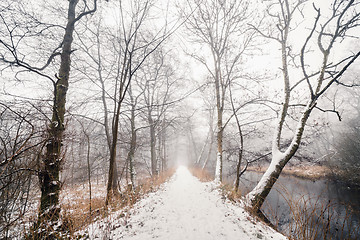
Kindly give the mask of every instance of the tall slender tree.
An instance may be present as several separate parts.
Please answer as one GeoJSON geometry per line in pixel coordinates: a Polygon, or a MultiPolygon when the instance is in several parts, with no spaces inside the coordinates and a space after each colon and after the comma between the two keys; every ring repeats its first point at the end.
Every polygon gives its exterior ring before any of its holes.
{"type": "Polygon", "coordinates": [[[211,56],[196,54],[189,54],[205,66],[212,79],[216,98],[217,120],[217,132],[216,136],[217,144],[217,157],[215,175],[215,180],[219,182],[222,181],[223,155],[223,141],[224,125],[223,121],[225,108],[225,101],[230,81],[234,78],[226,74],[234,75],[237,66],[241,63],[242,57],[249,50],[253,47],[254,31],[249,30],[248,23],[253,21],[252,16],[254,12],[250,10],[249,1],[243,0],[227,0],[224,1],[214,0],[209,1],[187,1],[188,11],[181,12],[188,20],[186,23],[187,30],[191,33],[190,38],[193,42],[206,46],[211,56]],[[232,71],[225,71],[226,67],[232,71]]]}
{"type": "Polygon", "coordinates": [[[173,103],[171,101],[175,91],[176,83],[176,79],[174,77],[174,70],[170,63],[171,52],[167,51],[163,48],[158,48],[151,57],[151,61],[145,65],[137,79],[137,86],[141,89],[142,97],[144,104],[143,115],[147,122],[148,123],[150,139],[150,152],[151,172],[154,177],[161,169],[157,168],[162,161],[158,161],[162,154],[157,150],[160,146],[158,142],[160,135],[165,136],[164,132],[167,126],[165,115],[168,110],[173,103]]]}
{"type": "Polygon", "coordinates": [[[119,135],[121,119],[121,111],[123,107],[124,101],[127,97],[131,83],[137,72],[141,69],[148,58],[165,40],[169,35],[166,26],[150,30],[146,27],[151,23],[151,10],[154,6],[154,2],[150,0],[134,1],[121,1],[113,3],[113,7],[119,10],[114,14],[114,20],[115,24],[106,24],[104,19],[99,18],[96,23],[87,25],[94,40],[88,42],[82,41],[81,46],[85,50],[87,55],[91,61],[85,63],[89,69],[95,69],[95,75],[92,75],[83,70],[82,71],[89,79],[100,87],[104,114],[103,123],[109,148],[109,167],[107,189],[106,206],[114,195],[118,195],[117,163],[119,135]]]}

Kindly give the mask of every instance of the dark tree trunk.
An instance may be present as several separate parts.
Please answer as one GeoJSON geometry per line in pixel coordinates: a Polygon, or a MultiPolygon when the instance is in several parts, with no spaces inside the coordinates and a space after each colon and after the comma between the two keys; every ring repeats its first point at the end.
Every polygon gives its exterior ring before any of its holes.
{"type": "Polygon", "coordinates": [[[242,156],[243,155],[242,152],[243,152],[241,148],[238,153],[238,162],[236,168],[236,176],[234,190],[237,191],[238,191],[239,186],[240,182],[241,172],[242,174],[241,170],[242,156]]]}
{"type": "Polygon", "coordinates": [[[39,238],[48,239],[55,239],[54,233],[53,233],[58,225],[60,212],[59,199],[59,195],[61,188],[59,176],[61,169],[62,158],[61,155],[61,149],[63,137],[63,133],[65,129],[64,122],[66,96],[68,88],[71,62],[70,58],[72,47],[75,18],[75,10],[78,0],[69,0],[68,16],[68,20],[63,41],[63,45],[61,55],[61,63],[58,76],[57,77],[57,81],[54,85],[54,95],[52,121],[48,130],[48,141],[46,147],[45,157],[43,161],[43,169],[39,175],[39,179],[41,188],[41,196],[37,228],[41,229],[39,238]]]}
{"type": "Polygon", "coordinates": [[[166,149],[166,126],[165,117],[163,123],[163,124],[161,144],[162,144],[162,170],[163,172],[167,170],[167,166],[166,149]]]}
{"type": "Polygon", "coordinates": [[[150,127],[150,142],[151,160],[151,170],[152,176],[158,175],[157,174],[157,167],[156,150],[156,142],[155,127],[154,122],[151,116],[151,114],[149,114],[148,120],[150,127]]]}
{"type": "Polygon", "coordinates": [[[136,149],[137,141],[137,135],[135,125],[135,105],[133,102],[133,98],[134,97],[130,96],[132,102],[131,115],[131,136],[130,147],[127,158],[127,162],[129,163],[130,181],[131,181],[132,189],[135,189],[135,174],[134,157],[136,149]]]}
{"type": "Polygon", "coordinates": [[[108,205],[110,200],[113,196],[118,194],[117,173],[117,168],[116,163],[117,141],[119,125],[120,111],[121,106],[119,102],[117,109],[117,110],[114,117],[114,122],[112,130],[112,141],[110,150],[109,169],[108,177],[107,194],[106,198],[105,205],[108,205]]]}

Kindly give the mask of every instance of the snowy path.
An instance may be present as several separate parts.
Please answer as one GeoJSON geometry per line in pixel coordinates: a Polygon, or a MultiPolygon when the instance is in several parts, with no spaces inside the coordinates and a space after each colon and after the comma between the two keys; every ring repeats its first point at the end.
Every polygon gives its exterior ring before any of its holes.
{"type": "Polygon", "coordinates": [[[248,214],[242,208],[222,199],[221,195],[215,187],[213,183],[202,183],[196,178],[184,167],[180,167],[170,181],[164,184],[161,190],[151,194],[136,204],[129,214],[126,215],[119,213],[107,219],[92,225],[88,230],[91,239],[110,239],[145,240],[150,239],[173,240],[188,240],[229,239],[286,239],[285,237],[261,223],[254,224],[248,214]]]}

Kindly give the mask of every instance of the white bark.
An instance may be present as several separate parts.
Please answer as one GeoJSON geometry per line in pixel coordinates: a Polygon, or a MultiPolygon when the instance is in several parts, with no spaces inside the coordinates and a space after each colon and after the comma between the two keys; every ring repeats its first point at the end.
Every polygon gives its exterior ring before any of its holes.
{"type": "Polygon", "coordinates": [[[283,168],[296,152],[300,144],[301,140],[307,120],[312,110],[315,106],[317,100],[309,100],[307,105],[304,107],[304,111],[301,117],[298,121],[297,127],[291,143],[284,152],[281,151],[278,144],[280,135],[278,131],[281,131],[281,118],[278,123],[277,130],[275,131],[272,148],[272,160],[268,168],[254,189],[245,196],[247,204],[252,205],[262,199],[260,204],[260,208],[264,199],[268,194],[279,176],[283,168]]]}
{"type": "Polygon", "coordinates": [[[220,184],[221,180],[221,153],[219,152],[217,152],[216,164],[215,175],[215,183],[220,184]]]}

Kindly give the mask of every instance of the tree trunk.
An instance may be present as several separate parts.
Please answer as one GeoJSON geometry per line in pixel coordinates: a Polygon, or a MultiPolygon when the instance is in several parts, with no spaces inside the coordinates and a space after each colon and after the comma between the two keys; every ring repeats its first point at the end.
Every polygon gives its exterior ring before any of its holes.
{"type": "Polygon", "coordinates": [[[232,108],[233,113],[235,118],[238,129],[239,136],[240,140],[240,144],[238,152],[238,162],[236,168],[236,176],[234,189],[236,193],[237,192],[239,187],[240,175],[241,177],[242,172],[246,170],[246,168],[245,167],[243,171],[241,171],[241,166],[243,155],[244,140],[241,126],[240,121],[237,114],[237,109],[236,111],[233,99],[231,85],[229,85],[230,100],[232,108]]]}
{"type": "Polygon", "coordinates": [[[234,188],[235,192],[237,192],[239,188],[240,178],[241,174],[241,170],[242,154],[242,150],[239,150],[238,163],[237,162],[236,173],[235,185],[234,188]]]}
{"type": "Polygon", "coordinates": [[[131,136],[130,147],[127,158],[127,161],[129,164],[130,179],[131,183],[132,189],[135,189],[136,173],[134,163],[134,157],[136,148],[137,140],[137,135],[135,127],[135,105],[133,102],[133,98],[130,93],[131,103],[132,101],[131,114],[131,136]]]}
{"type": "Polygon", "coordinates": [[[193,134],[192,127],[189,123],[189,144],[190,156],[191,162],[195,162],[197,157],[197,147],[193,134]]]}
{"type": "Polygon", "coordinates": [[[45,159],[43,161],[43,169],[39,175],[39,179],[41,188],[41,194],[38,220],[39,238],[50,239],[55,239],[55,232],[58,225],[60,212],[59,199],[59,195],[61,188],[59,176],[61,169],[61,165],[62,161],[61,156],[61,149],[63,137],[63,133],[65,129],[64,122],[66,95],[68,89],[70,69],[71,62],[70,57],[72,49],[73,36],[75,20],[75,10],[78,0],[70,0],[69,2],[67,23],[63,40],[59,73],[57,81],[54,85],[54,95],[52,121],[48,130],[48,141],[46,147],[45,159]]]}
{"type": "Polygon", "coordinates": [[[222,119],[222,112],[219,108],[218,113],[218,121],[217,128],[218,126],[217,139],[217,154],[216,161],[215,180],[217,182],[222,182],[222,176],[223,158],[223,143],[222,145],[223,140],[223,136],[222,119]]]}
{"type": "Polygon", "coordinates": [[[163,147],[162,144],[162,129],[160,129],[157,135],[157,142],[158,140],[157,146],[158,144],[157,149],[158,147],[157,152],[157,153],[158,161],[157,159],[158,165],[158,169],[159,173],[162,172],[163,168],[162,167],[163,162],[162,147],[163,147]]]}
{"type": "Polygon", "coordinates": [[[118,178],[117,172],[116,157],[116,153],[117,141],[116,141],[112,143],[112,146],[110,154],[109,165],[108,181],[107,188],[107,194],[106,198],[105,205],[107,205],[110,203],[109,202],[113,196],[118,194],[118,187],[117,176],[118,178]]]}
{"type": "Polygon", "coordinates": [[[217,53],[213,51],[213,57],[215,65],[215,86],[217,109],[217,152],[216,161],[215,178],[215,182],[222,182],[222,177],[223,157],[223,112],[224,106],[225,88],[224,84],[222,82],[221,70],[220,65],[220,59],[217,53]]]}
{"type": "Polygon", "coordinates": [[[210,158],[213,146],[214,140],[214,133],[211,126],[209,130],[210,132],[210,142],[207,156],[204,162],[202,167],[202,171],[204,171],[207,165],[210,158]]]}
{"type": "MultiPolygon", "coordinates": [[[[294,150],[292,154],[288,153],[282,153],[280,150],[280,143],[283,127],[288,111],[289,104],[290,98],[290,83],[288,70],[287,49],[287,42],[289,30],[289,26],[291,19],[289,17],[288,22],[283,31],[282,41],[280,42],[281,46],[282,62],[282,70],[284,85],[284,98],[283,102],[280,116],[275,133],[272,145],[272,160],[269,167],[262,177],[258,184],[251,192],[246,195],[247,201],[249,202],[256,212],[260,212],[260,209],[274,184],[277,180],[282,170],[286,164],[296,152],[298,145],[292,145],[287,148],[289,149],[294,147],[294,150]]],[[[301,130],[299,142],[302,134],[301,130]]],[[[294,136],[292,144],[293,143],[296,136],[294,136]]],[[[303,126],[304,128],[306,119],[303,126]]]]}
{"type": "Polygon", "coordinates": [[[87,166],[88,174],[89,192],[89,215],[91,219],[92,212],[92,208],[91,204],[92,198],[92,193],[91,176],[91,171],[90,158],[91,146],[89,134],[85,133],[85,129],[84,132],[85,136],[86,134],[87,142],[87,166]]]}
{"type": "Polygon", "coordinates": [[[112,131],[112,140],[110,152],[109,166],[108,181],[107,190],[107,194],[106,198],[105,205],[108,205],[110,200],[113,196],[118,194],[117,173],[116,158],[118,129],[119,128],[119,124],[120,112],[121,105],[120,103],[117,105],[117,109],[114,118],[113,126],[112,131]]]}
{"type": "Polygon", "coordinates": [[[316,104],[316,100],[310,100],[306,107],[304,112],[299,120],[297,129],[295,134],[290,145],[285,152],[281,152],[278,147],[278,133],[279,129],[275,134],[275,137],[273,141],[272,160],[268,168],[255,188],[251,192],[246,195],[246,200],[253,208],[257,212],[259,212],[265,200],[281,173],[283,169],[288,162],[294,155],[298,149],[308,117],[316,104]]]}
{"type": "Polygon", "coordinates": [[[119,193],[119,179],[117,163],[116,158],[117,160],[117,150],[116,152],[113,165],[113,174],[112,181],[113,191],[115,195],[119,193]]]}
{"type": "Polygon", "coordinates": [[[156,176],[157,174],[157,167],[156,150],[156,141],[155,128],[153,120],[151,116],[151,114],[149,114],[148,119],[150,131],[150,142],[151,160],[151,170],[152,176],[156,176]]]}
{"type": "MultiPolygon", "coordinates": [[[[241,128],[240,123],[236,115],[235,115],[238,127],[240,138],[240,145],[238,153],[238,162],[236,168],[236,177],[234,189],[236,191],[238,191],[240,179],[241,175],[243,171],[241,171],[241,166],[243,155],[243,136],[241,128]]],[[[246,169],[247,168],[244,168],[244,172],[246,169]]]]}
{"type": "Polygon", "coordinates": [[[163,121],[162,138],[162,147],[163,151],[162,156],[162,169],[163,173],[167,168],[167,164],[166,151],[166,128],[165,124],[166,126],[165,117],[163,121]]]}
{"type": "Polygon", "coordinates": [[[210,132],[209,132],[205,141],[202,148],[200,153],[195,163],[196,164],[194,165],[198,167],[201,161],[201,159],[205,151],[206,146],[207,144],[207,140],[208,142],[210,132]]]}

